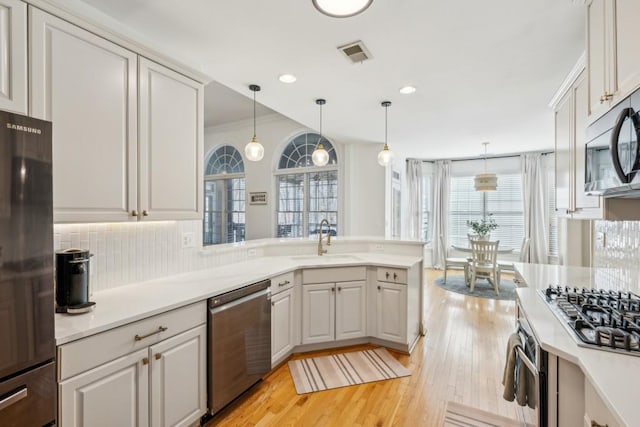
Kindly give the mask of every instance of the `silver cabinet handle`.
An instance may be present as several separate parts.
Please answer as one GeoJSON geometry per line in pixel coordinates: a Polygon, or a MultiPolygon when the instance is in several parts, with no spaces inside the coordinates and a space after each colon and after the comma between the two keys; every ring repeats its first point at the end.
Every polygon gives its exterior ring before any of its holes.
{"type": "Polygon", "coordinates": [[[27,397],[28,394],[26,385],[22,388],[4,399],[0,400],[0,411],[1,411],[10,406],[27,397]]]}
{"type": "Polygon", "coordinates": [[[279,288],[280,287],[285,286],[291,283],[289,282],[291,281],[286,280],[283,282],[278,283],[279,288]]]}
{"type": "Polygon", "coordinates": [[[161,326],[155,331],[141,336],[136,334],[134,338],[135,341],[140,341],[144,339],[163,332],[167,330],[168,330],[168,328],[163,326],[161,326]]]}

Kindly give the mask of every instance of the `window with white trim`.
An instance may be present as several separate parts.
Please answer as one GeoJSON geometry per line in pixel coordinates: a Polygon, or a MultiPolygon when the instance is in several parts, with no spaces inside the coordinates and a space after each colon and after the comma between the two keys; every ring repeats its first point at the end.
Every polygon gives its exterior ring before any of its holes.
{"type": "Polygon", "coordinates": [[[238,150],[229,145],[223,145],[214,150],[211,154],[205,166],[203,236],[203,244],[207,245],[245,241],[245,187],[244,166],[242,157],[238,150]]]}
{"type": "Polygon", "coordinates": [[[329,163],[324,167],[315,167],[312,162],[312,154],[320,139],[320,135],[315,133],[304,133],[293,138],[285,147],[280,158],[276,175],[277,198],[276,225],[276,237],[305,237],[317,234],[320,230],[320,222],[326,218],[331,226],[328,231],[325,226],[323,232],[329,231],[332,236],[338,234],[338,171],[337,154],[332,144],[323,137],[321,142],[329,154],[329,163]]]}

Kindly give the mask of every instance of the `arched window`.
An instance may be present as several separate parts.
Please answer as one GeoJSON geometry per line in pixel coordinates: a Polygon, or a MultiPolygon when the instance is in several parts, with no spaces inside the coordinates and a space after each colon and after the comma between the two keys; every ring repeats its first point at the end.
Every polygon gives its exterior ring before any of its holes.
{"type": "Polygon", "coordinates": [[[277,188],[277,237],[303,237],[317,235],[320,230],[320,224],[323,219],[327,219],[330,225],[329,229],[323,228],[324,232],[328,232],[335,236],[338,230],[338,160],[336,151],[332,143],[323,137],[321,142],[329,154],[329,163],[322,167],[316,167],[312,162],[312,154],[320,139],[320,135],[316,133],[305,133],[295,137],[287,143],[280,157],[276,174],[277,188]]]}
{"type": "Polygon", "coordinates": [[[203,231],[203,241],[205,245],[245,241],[245,187],[244,166],[241,154],[237,149],[229,145],[223,145],[214,150],[208,157],[205,167],[205,185],[203,231]]]}

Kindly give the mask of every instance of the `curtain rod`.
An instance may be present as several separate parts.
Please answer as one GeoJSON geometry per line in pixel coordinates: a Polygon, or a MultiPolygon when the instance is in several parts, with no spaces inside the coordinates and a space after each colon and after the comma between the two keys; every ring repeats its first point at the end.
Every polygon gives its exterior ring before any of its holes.
{"type": "Polygon", "coordinates": [[[467,157],[448,159],[429,159],[409,158],[405,160],[418,160],[424,162],[433,162],[441,160],[450,160],[451,162],[464,161],[475,160],[494,159],[503,158],[518,157],[523,154],[536,154],[538,153],[544,155],[553,154],[553,151],[530,151],[532,152],[514,153],[510,153],[499,155],[492,155],[476,157],[467,157]]]}

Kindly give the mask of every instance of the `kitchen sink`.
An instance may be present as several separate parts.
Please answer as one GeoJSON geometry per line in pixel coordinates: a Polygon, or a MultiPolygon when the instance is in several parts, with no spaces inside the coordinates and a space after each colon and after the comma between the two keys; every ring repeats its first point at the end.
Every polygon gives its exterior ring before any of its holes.
{"type": "Polygon", "coordinates": [[[317,255],[303,255],[291,256],[290,258],[294,260],[301,261],[332,261],[332,262],[344,260],[345,261],[349,261],[360,260],[360,258],[354,255],[348,254],[325,254],[321,256],[317,255]]]}

